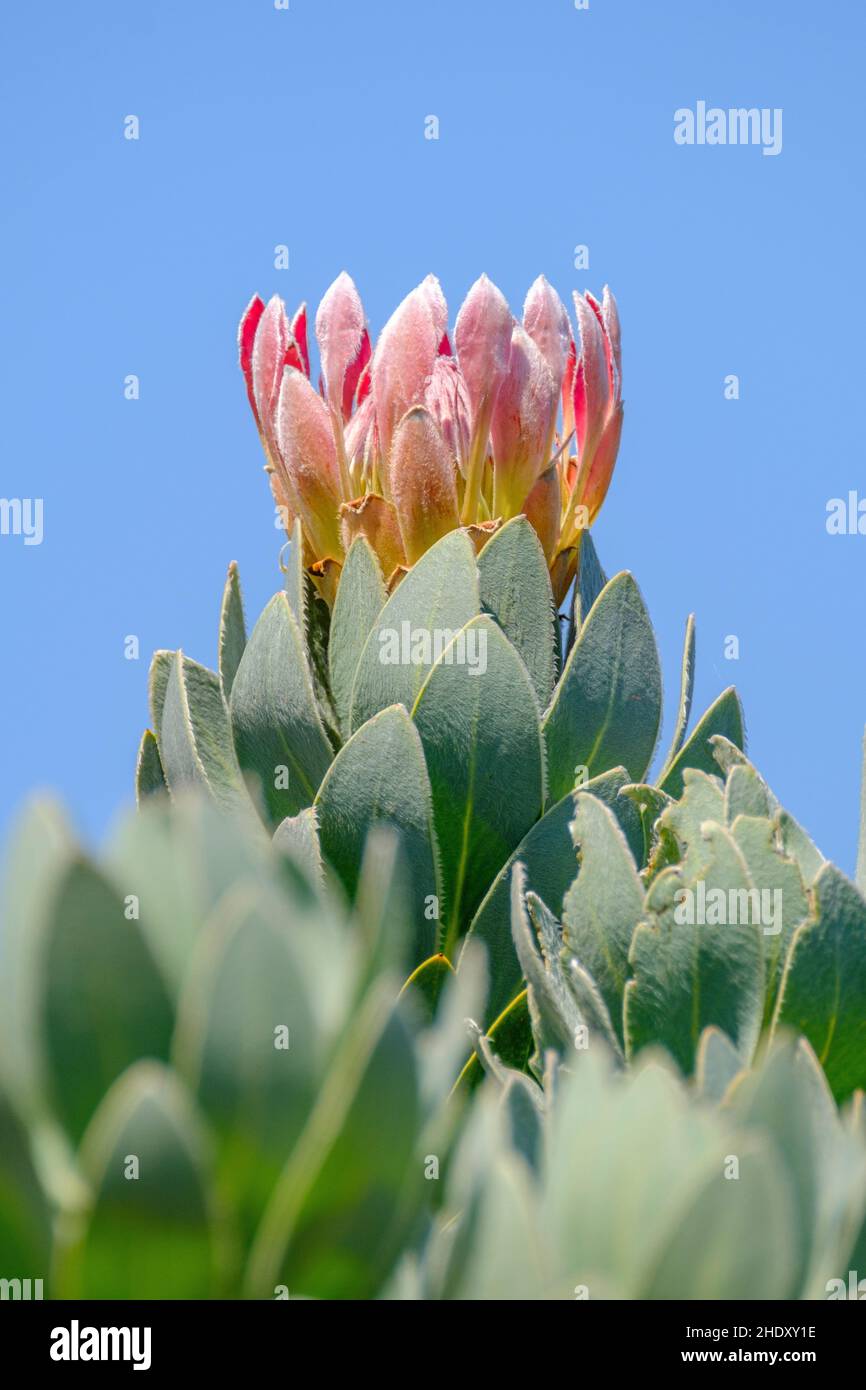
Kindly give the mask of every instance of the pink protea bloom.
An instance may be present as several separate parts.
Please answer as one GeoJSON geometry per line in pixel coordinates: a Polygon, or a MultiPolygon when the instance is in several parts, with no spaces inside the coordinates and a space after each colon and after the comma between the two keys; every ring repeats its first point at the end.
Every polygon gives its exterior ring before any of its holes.
{"type": "Polygon", "coordinates": [[[446,302],[438,281],[431,274],[403,300],[382,330],[374,349],[358,290],[344,271],[325,293],[314,319],[320,374],[313,385],[305,305],[290,320],[281,299],[252,299],[240,323],[239,356],[274,495],[287,531],[300,519],[307,567],[323,595],[332,602],[345,553],[357,535],[366,536],[391,587],[443,533],[463,525],[478,549],[508,519],[524,512],[537,532],[549,564],[556,598],[562,599],[575,572],[581,532],[596,519],[615,467],[623,417],[620,330],[614,296],[575,295],[577,338],[563,302],[542,275],[526,295],[522,323],[516,322],[500,290],[483,274],[469,290],[450,335],[446,302]]]}

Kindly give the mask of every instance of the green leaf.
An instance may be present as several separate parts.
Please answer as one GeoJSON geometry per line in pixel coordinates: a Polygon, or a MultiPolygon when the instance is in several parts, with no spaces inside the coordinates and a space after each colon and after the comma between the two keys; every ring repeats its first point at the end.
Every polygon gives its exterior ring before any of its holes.
{"type": "Polygon", "coordinates": [[[218,649],[218,663],[219,675],[224,697],[228,702],[234,678],[246,645],[246,631],[238,568],[234,560],[229,566],[222,602],[220,615],[218,649]]]}
{"type": "Polygon", "coordinates": [[[683,786],[683,775],[686,768],[697,768],[711,775],[718,771],[710,740],[713,735],[721,734],[742,749],[745,743],[745,730],[741,703],[734,687],[728,687],[703,715],[686,742],[658,782],[661,789],[676,799],[681,795],[683,786]]]}
{"type": "Polygon", "coordinates": [[[32,1160],[26,1128],[4,1093],[0,1090],[0,1266],[4,1278],[41,1279],[47,1282],[51,1256],[52,1214],[32,1160]]]}
{"type": "Polygon", "coordinates": [[[323,878],[323,866],[315,809],[309,806],[293,817],[288,817],[283,820],[274,832],[273,843],[278,850],[303,869],[312,884],[321,885],[323,878]]]}
{"type": "Polygon", "coordinates": [[[207,1152],[204,1136],[186,1094],[170,1071],[147,1060],[127,1070],[105,1097],[81,1144],[80,1165],[94,1192],[93,1208],[61,1258],[58,1295],[74,1299],[198,1299],[215,1295],[215,1237],[207,1181],[207,1152]],[[130,1163],[137,1162],[137,1175],[132,1180],[130,1163]]]}
{"type": "Polygon", "coordinates": [[[825,858],[796,820],[787,811],[781,810],[777,813],[776,820],[782,845],[786,854],[795,859],[800,868],[804,883],[808,889],[813,887],[817,877],[826,862],[825,858]]]}
{"type": "Polygon", "coordinates": [[[329,651],[330,684],[337,715],[344,733],[348,735],[350,729],[351,697],[356,673],[362,650],[375,622],[387,600],[387,593],[375,554],[364,537],[359,535],[351,545],[341,575],[331,621],[329,651]]]}
{"type": "Polygon", "coordinates": [[[136,801],[139,806],[147,797],[167,792],[167,786],[156,739],[150,730],[145,730],[140,743],[136,768],[136,801]]]}
{"type": "Polygon", "coordinates": [[[320,717],[298,627],[285,594],[279,592],[268,604],[253,630],[234,680],[231,699],[231,723],[240,766],[258,781],[270,820],[274,826],[311,804],[331,761],[332,751],[320,717]]]}
{"type": "Polygon", "coordinates": [[[651,761],[660,723],[662,692],[658,654],[650,621],[635,581],[629,573],[623,572],[610,581],[596,602],[572,650],[542,724],[548,760],[549,798],[556,801],[572,787],[581,767],[589,777],[621,764],[627,768],[630,781],[641,781],[651,761]]]}
{"type": "Polygon", "coordinates": [[[685,878],[695,877],[709,857],[710,847],[702,832],[702,826],[707,822],[724,823],[724,790],[720,780],[696,769],[688,768],[684,775],[684,786],[679,801],[670,801],[659,820],[658,827],[660,834],[673,836],[676,853],[675,862],[679,863],[685,878]]]}
{"type": "Polygon", "coordinates": [[[627,978],[630,943],[643,911],[643,892],[634,861],[621,830],[610,810],[592,796],[582,792],[576,799],[576,814],[573,833],[580,852],[580,871],[563,902],[563,937],[565,946],[592,977],[606,1005],[618,1038],[622,1044],[622,1001],[627,978]]]}
{"type": "MultiPolygon", "coordinates": [[[[532,1032],[527,989],[522,989],[494,1020],[484,1035],[490,1044],[493,1052],[502,1065],[522,1073],[526,1070],[535,1045],[532,1032]]],[[[473,1052],[463,1068],[454,1087],[455,1092],[464,1085],[471,1091],[484,1079],[484,1070],[477,1051],[473,1052]]]]}
{"type": "MultiPolygon", "coordinates": [[[[547,811],[522,840],[494,880],[478,908],[467,934],[464,952],[472,941],[482,942],[486,952],[490,981],[484,1019],[489,1022],[503,1010],[519,989],[521,973],[512,938],[510,897],[512,868],[519,860],[526,867],[528,888],[537,893],[556,917],[561,917],[564,894],[574,880],[578,862],[570,829],[575,809],[574,792],[570,792],[547,811]]],[[[619,768],[603,774],[578,788],[604,802],[618,817],[633,854],[641,836],[639,820],[630,803],[618,795],[629,779],[625,769],[619,768]]],[[[462,968],[463,956],[461,952],[458,968],[462,968]]]]}
{"type": "Polygon", "coordinates": [[[548,911],[537,911],[542,900],[535,898],[536,914],[531,916],[527,899],[525,869],[517,862],[512,873],[511,888],[512,929],[515,947],[527,985],[529,1013],[536,1047],[532,1065],[541,1066],[548,1051],[552,1050],[560,1057],[570,1057],[575,1049],[579,1030],[585,1022],[566,980],[561,958],[563,947],[559,925],[548,911]]]}
{"type": "MultiPolygon", "coordinates": [[[[796,1256],[790,1284],[781,1296],[790,1299],[802,1298],[819,1225],[819,1135],[822,1144],[832,1137],[832,1125],[837,1123],[832,1099],[826,1091],[826,1100],[830,1114],[818,1112],[813,1116],[813,1080],[808,1073],[809,1060],[803,1053],[803,1040],[787,1039],[772,1047],[762,1066],[744,1075],[736,1087],[734,1099],[738,1116],[749,1130],[772,1135],[779,1170],[789,1177],[796,1201],[792,1231],[796,1256]]],[[[824,1080],[819,1070],[820,1084],[824,1080]]]]}
{"type": "Polygon", "coordinates": [[[412,1040],[386,978],[368,997],[335,1058],[307,1127],[290,1158],[262,1222],[250,1260],[247,1291],[253,1297],[272,1297],[278,1284],[287,1287],[290,1297],[373,1298],[387,1279],[415,1213],[424,1182],[422,1158],[413,1152],[422,1111],[412,1040]]]}
{"type": "Polygon", "coordinates": [[[186,973],[190,952],[205,917],[239,876],[251,876],[266,880],[272,873],[269,839],[258,818],[248,813],[228,816],[203,796],[187,796],[173,804],[150,798],[139,811],[122,818],[108,846],[104,870],[121,896],[137,895],[141,906],[141,927],[173,995],[177,993],[186,973]]]}
{"type": "Polygon", "coordinates": [[[161,723],[167,690],[176,655],[175,651],[160,649],[153,653],[148,676],[148,699],[150,714],[150,721],[157,738],[161,738],[161,723]]]}
{"type": "Polygon", "coordinates": [[[601,565],[590,531],[584,529],[581,533],[580,544],[580,553],[575,591],[575,623],[577,632],[586,621],[594,604],[609,581],[601,565]]]}
{"type": "Polygon", "coordinates": [[[218,805],[227,810],[236,810],[248,804],[232,743],[227,714],[218,677],[211,671],[188,658],[179,650],[175,655],[166,693],[159,736],[159,749],[166,780],[173,796],[190,786],[198,786],[207,790],[218,805]]]}
{"type": "Polygon", "coordinates": [[[671,744],[658,780],[661,782],[671,764],[679,752],[684,742],[692,705],[695,674],[695,645],[696,641],[695,614],[690,614],[687,620],[681,669],[681,684],[677,718],[671,744]]]}
{"type": "Polygon", "coordinates": [[[778,1153],[767,1137],[740,1141],[736,1155],[739,1166],[737,1181],[726,1179],[721,1151],[717,1171],[709,1177],[697,1195],[688,1199],[637,1297],[656,1300],[693,1299],[784,1299],[790,1285],[794,1255],[792,1229],[796,1221],[796,1209],[790,1185],[779,1169],[778,1153]]]}
{"type": "Polygon", "coordinates": [[[432,790],[434,816],[442,873],[446,933],[444,950],[450,957],[457,938],[467,927],[488,885],[541,813],[544,796],[543,752],[536,700],[525,666],[496,623],[485,614],[470,621],[434,666],[415,703],[412,716],[421,737],[432,790]],[[467,664],[474,647],[478,664],[467,664]],[[460,662],[463,643],[468,661],[460,662]]]}
{"type": "Polygon", "coordinates": [[[773,825],[765,818],[740,815],[733,823],[732,834],[746,862],[752,882],[762,895],[762,911],[766,981],[766,995],[764,1021],[767,1025],[772,1018],[778,988],[791,941],[796,930],[806,919],[809,913],[809,902],[796,861],[778,851],[773,825]]]}
{"type": "Polygon", "coordinates": [[[698,877],[686,883],[678,870],[666,869],[653,881],[645,905],[656,925],[640,924],[634,935],[630,954],[633,976],[625,990],[625,1035],[629,1057],[655,1042],[667,1048],[686,1076],[693,1071],[699,1038],[705,1027],[715,1025],[723,1030],[748,1062],[757,1042],[764,1005],[764,971],[761,927],[731,919],[745,915],[742,894],[753,888],[744,859],[730,833],[718,824],[704,827],[710,854],[698,877]],[[713,922],[717,889],[722,899],[722,922],[713,922]],[[677,890],[690,888],[691,898],[678,904],[677,890]],[[705,911],[701,906],[701,886],[705,889],[705,911]],[[711,919],[689,923],[687,917],[711,919]]]}
{"type": "Polygon", "coordinates": [[[405,982],[401,991],[401,996],[410,992],[421,1004],[426,1020],[431,1021],[435,1016],[439,999],[443,986],[454,971],[453,967],[447,957],[440,953],[430,957],[417,967],[405,982]]]}
{"type": "Polygon", "coordinates": [[[135,896],[124,899],[87,861],[75,860],[60,883],[45,943],[39,1004],[52,1105],[70,1134],[77,1140],[109,1085],[133,1062],[142,1057],[167,1058],[173,1022],[173,1011],[167,988],[142,933],[137,915],[141,904],[135,896]]]}
{"type": "Polygon", "coordinates": [[[425,959],[436,950],[437,918],[432,908],[441,903],[433,837],[430,783],[418,732],[401,705],[380,712],[354,733],[338,754],[323,781],[315,802],[322,853],[337,873],[350,897],[354,898],[358,884],[367,833],[372,825],[384,823],[397,829],[408,868],[414,938],[414,962],[425,959]]]}
{"type": "Polygon", "coordinates": [[[307,620],[307,604],[309,593],[303,555],[303,532],[300,518],[296,518],[293,524],[291,537],[286,548],[286,563],[281,565],[284,575],[284,590],[300,633],[305,635],[307,620]]]}
{"type": "Polygon", "coordinates": [[[773,1029],[787,1026],[806,1037],[815,1050],[837,1102],[842,1103],[855,1089],[866,1086],[866,901],[850,881],[833,865],[827,862],[814,881],[814,915],[795,931],[781,983],[773,1029]]]}
{"type": "Polygon", "coordinates": [[[553,691],[555,676],[555,611],[547,564],[536,532],[525,516],[519,515],[508,522],[486,543],[478,558],[481,603],[484,611],[493,616],[525,663],[541,709],[545,709],[553,691]]]}
{"type": "Polygon", "coordinates": [[[433,545],[403,579],[382,610],[361,652],[352,693],[351,725],[354,730],[385,707],[401,702],[410,711],[436,659],[465,624],[480,612],[479,582],[473,546],[463,530],[454,530],[433,545]]]}
{"type": "Polygon", "coordinates": [[[713,1025],[704,1029],[699,1041],[695,1067],[696,1092],[703,1098],[716,1103],[721,1103],[732,1082],[743,1071],[743,1059],[726,1034],[713,1025]]]}
{"type": "Polygon", "coordinates": [[[727,778],[725,792],[725,822],[729,828],[733,826],[738,816],[769,819],[773,813],[768,790],[762,780],[750,765],[742,764],[732,768],[727,778]]]}
{"type": "Polygon", "coordinates": [[[285,905],[275,898],[271,904],[252,883],[238,882],[199,937],[180,1004],[173,1051],[175,1067],[196,1096],[218,1139],[217,1178],[224,1200],[238,1208],[246,1236],[250,1236],[313,1105],[324,1064],[326,1048],[297,936],[303,928],[285,918],[285,905]]]}
{"type": "Polygon", "coordinates": [[[490,886],[471,923],[458,964],[459,969],[471,942],[481,942],[486,949],[490,982],[484,1017],[489,1022],[497,1017],[520,989],[521,971],[512,938],[510,896],[511,870],[518,861],[525,865],[528,882],[556,915],[560,914],[564,895],[574,878],[577,861],[570,830],[574,812],[574,796],[570,793],[551,808],[528,832],[490,886]]]}
{"type": "MultiPolygon", "coordinates": [[[[629,783],[621,788],[619,796],[632,804],[637,812],[639,819],[641,834],[640,848],[635,857],[641,868],[649,863],[658,839],[657,823],[667,808],[672,804],[671,799],[657,788],[645,783],[629,783]]],[[[634,855],[636,849],[631,837],[629,843],[634,855]]]]}
{"type": "Polygon", "coordinates": [[[320,718],[334,750],[339,746],[341,740],[336,711],[332,702],[328,661],[330,614],[327,603],[322,599],[304,563],[303,538],[300,519],[295,520],[288,549],[287,563],[282,567],[285,577],[285,596],[296,623],[320,718]]]}
{"type": "Polygon", "coordinates": [[[0,1076],[23,1117],[32,1121],[45,1107],[46,1069],[39,1003],[44,984],[44,949],[58,891],[78,850],[61,808],[47,798],[31,801],[16,823],[5,852],[2,900],[0,907],[0,1076]]]}
{"type": "Polygon", "coordinates": [[[702,834],[702,827],[706,822],[725,823],[725,808],[723,787],[717,778],[697,769],[687,768],[684,774],[684,784],[679,800],[670,804],[662,814],[661,827],[673,833],[680,847],[683,874],[686,878],[697,877],[701,866],[707,862],[710,852],[710,844],[702,834]]]}

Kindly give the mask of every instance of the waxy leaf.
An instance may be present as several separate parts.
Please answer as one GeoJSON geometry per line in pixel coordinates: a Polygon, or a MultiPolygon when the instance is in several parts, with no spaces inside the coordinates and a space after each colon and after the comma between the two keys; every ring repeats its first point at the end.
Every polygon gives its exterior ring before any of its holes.
{"type": "Polygon", "coordinates": [[[419,965],[408,978],[401,991],[401,995],[409,993],[420,1002],[424,1015],[429,1023],[435,1016],[440,995],[448,978],[455,973],[453,967],[447,957],[440,953],[430,957],[419,965]]]}
{"type": "Polygon", "coordinates": [[[162,715],[169,681],[174,664],[176,652],[162,649],[154,652],[151,662],[148,678],[148,700],[152,727],[158,740],[161,736],[162,715]]]}
{"type": "Polygon", "coordinates": [[[219,678],[212,672],[178,651],[175,656],[166,692],[159,735],[159,752],[169,788],[173,796],[192,786],[206,789],[220,807],[232,811],[249,805],[235,754],[219,678]]]}
{"type": "Polygon", "coordinates": [[[323,867],[315,809],[309,806],[293,817],[288,817],[283,820],[274,832],[273,843],[278,850],[305,871],[311,883],[319,885],[323,878],[323,867]]]}
{"type": "MultiPolygon", "coordinates": [[[[577,858],[570,827],[576,810],[572,791],[550,808],[526,835],[490,886],[471,923],[464,949],[474,940],[482,943],[486,951],[490,981],[484,1017],[489,1023],[514,998],[522,978],[513,942],[511,924],[511,870],[518,860],[526,867],[528,888],[538,894],[555,916],[560,918],[564,894],[573,882],[577,868],[577,858]]],[[[633,854],[639,851],[641,840],[640,822],[631,802],[618,794],[628,784],[628,773],[620,767],[591,780],[578,789],[594,796],[610,808],[619,821],[633,854]]]]}
{"type": "Polygon", "coordinates": [[[768,819],[742,815],[733,822],[732,834],[745,859],[754,886],[761,894],[761,919],[770,925],[764,929],[764,957],[766,973],[766,994],[764,1021],[767,1025],[772,1018],[779,984],[793,934],[809,915],[809,903],[799,868],[794,860],[779,851],[773,826],[768,819]]]}
{"type": "Polygon", "coordinates": [[[93,1209],[82,1218],[80,1233],[61,1258],[58,1296],[73,1299],[195,1299],[217,1295],[216,1235],[207,1176],[208,1160],[206,1140],[186,1093],[170,1070],[144,1060],[128,1070],[107,1093],[83,1139],[79,1157],[80,1167],[94,1194],[93,1209]]]}
{"type": "Polygon", "coordinates": [[[544,796],[543,755],[536,700],[525,666],[497,624],[485,614],[468,623],[431,671],[411,712],[422,742],[430,779],[443,882],[444,916],[448,925],[443,950],[450,956],[457,939],[467,927],[488,885],[541,813],[544,796]],[[478,660],[469,664],[472,651],[478,660]]]}
{"type": "Polygon", "coordinates": [[[792,1231],[796,1224],[796,1208],[790,1184],[780,1170],[777,1150],[770,1140],[763,1136],[740,1142],[736,1156],[738,1163],[737,1181],[726,1179],[721,1156],[716,1170],[695,1197],[691,1196],[670,1232],[649,1277],[636,1296],[651,1299],[785,1299],[791,1282],[794,1260],[792,1231]],[[712,1251],[712,1260],[705,1258],[706,1251],[712,1251]]]}
{"type": "Polygon", "coordinates": [[[652,758],[661,718],[662,692],[658,653],[650,621],[634,578],[624,571],[609,582],[597,600],[571,652],[542,725],[548,760],[549,798],[556,801],[573,786],[581,768],[589,778],[619,764],[625,766],[633,783],[642,780],[652,758]]]}
{"type": "Polygon", "coordinates": [[[681,685],[676,724],[667,756],[658,780],[661,783],[668,769],[683,745],[690,716],[693,696],[695,673],[695,647],[696,643],[695,614],[690,614],[687,620],[681,669],[681,685]]]}
{"type": "Polygon", "coordinates": [[[45,1280],[51,1260],[52,1214],[47,1197],[34,1167],[27,1130],[6,1095],[0,1089],[0,1265],[8,1278],[13,1270],[17,1279],[45,1280]]]}
{"type": "Polygon", "coordinates": [[[537,534],[524,515],[514,518],[492,536],[480,553],[478,560],[481,602],[483,609],[494,617],[524,661],[542,710],[546,708],[552,694],[555,677],[555,610],[546,561],[537,534]]]}
{"type": "Polygon", "coordinates": [[[394,706],[379,713],[355,732],[338,754],[322,783],[315,803],[322,853],[337,873],[351,899],[358,886],[367,834],[373,825],[385,823],[396,828],[407,867],[414,935],[413,960],[422,961],[435,951],[441,899],[433,840],[430,782],[418,733],[402,706],[394,706]]]}
{"type": "Polygon", "coordinates": [[[828,863],[821,869],[814,883],[814,915],[795,932],[781,984],[773,1028],[788,1027],[808,1038],[823,1068],[832,1092],[840,1104],[858,1088],[866,1088],[866,900],[835,866],[828,863]]]}
{"type": "Polygon", "coordinates": [[[126,1068],[141,1057],[168,1058],[174,1009],[161,973],[144,938],[137,915],[142,905],[137,897],[123,899],[86,861],[76,860],[70,866],[58,889],[51,923],[45,943],[39,1001],[50,1092],[54,1108],[72,1137],[78,1140],[108,1087],[126,1068]]]}
{"type": "Polygon", "coordinates": [[[762,780],[750,765],[744,764],[733,767],[727,777],[725,792],[725,823],[731,828],[738,816],[770,818],[774,811],[768,790],[762,780]]]}
{"type": "Polygon", "coordinates": [[[140,806],[143,800],[150,796],[166,793],[168,789],[156,739],[150,730],[146,730],[142,737],[137,758],[135,783],[137,804],[140,806]]]}
{"type": "Polygon", "coordinates": [[[465,624],[480,612],[479,582],[473,547],[463,530],[455,530],[431,547],[405,577],[385,605],[367,639],[358,664],[352,698],[351,725],[354,730],[385,707],[400,702],[410,711],[435,661],[465,624]]]}
{"type": "Polygon", "coordinates": [[[723,735],[738,747],[743,749],[745,742],[745,729],[742,709],[738,695],[733,687],[728,687],[706,711],[677,755],[659,780],[659,787],[675,799],[682,794],[684,772],[686,768],[696,768],[713,775],[718,769],[710,740],[713,735],[723,735]]]}
{"type": "Polygon", "coordinates": [[[634,931],[642,915],[644,895],[635,864],[619,825],[608,808],[589,794],[583,793],[577,795],[573,834],[580,853],[580,872],[565,896],[562,911],[564,945],[594,981],[606,1005],[618,1038],[622,1044],[622,1001],[629,970],[629,951],[634,931]]]}
{"type": "Polygon", "coordinates": [[[230,705],[232,729],[239,762],[245,773],[254,778],[273,826],[311,804],[332,759],[332,749],[322,724],[304,651],[301,635],[285,594],[277,593],[266,607],[249,639],[234,680],[230,705]]]}
{"type": "Polygon", "coordinates": [[[286,1286],[290,1297],[369,1298],[376,1294],[391,1270],[409,1225],[414,1224],[416,1203],[424,1182],[422,1164],[413,1152],[421,1114],[419,1084],[412,1040],[387,978],[367,998],[335,1058],[309,1122],[286,1167],[264,1217],[250,1260],[247,1292],[254,1297],[273,1297],[276,1285],[286,1286]]]}
{"type": "Polygon", "coordinates": [[[703,1030],[698,1047],[695,1068],[695,1082],[697,1092],[706,1099],[720,1104],[732,1082],[743,1069],[743,1059],[726,1034],[713,1025],[703,1030]]]}
{"type": "Polygon", "coordinates": [[[303,924],[287,921],[277,898],[272,907],[252,885],[239,881],[199,936],[180,1003],[173,1052],[175,1067],[197,1098],[217,1137],[217,1179],[238,1210],[248,1239],[315,1101],[325,1050],[313,994],[296,941],[303,924]]]}
{"type": "Polygon", "coordinates": [[[577,633],[587,619],[597,599],[609,581],[600,563],[590,530],[583,530],[580,539],[580,555],[575,587],[574,604],[574,620],[577,633]]]}
{"type": "Polygon", "coordinates": [[[374,552],[364,537],[359,537],[352,543],[343,568],[332,615],[328,653],[331,691],[337,715],[345,736],[350,730],[351,696],[360,655],[372,628],[387,599],[386,589],[374,552]]]}
{"type": "Polygon", "coordinates": [[[220,615],[218,649],[218,670],[224,697],[228,702],[233,681],[246,644],[246,630],[237,562],[230,562],[223,597],[220,615]]]}
{"type": "Polygon", "coordinates": [[[705,828],[710,853],[701,876],[685,883],[679,871],[668,868],[655,879],[647,895],[646,907],[653,925],[641,924],[633,936],[630,957],[633,975],[625,990],[625,1036],[629,1056],[634,1057],[642,1048],[657,1042],[666,1047],[686,1075],[693,1071],[701,1032],[712,1024],[722,1029],[737,1047],[745,1062],[750,1060],[759,1036],[764,1004],[764,970],[761,925],[752,923],[746,895],[752,886],[744,858],[728,831],[711,823],[705,828]],[[678,901],[678,890],[689,889],[689,897],[678,901]]]}

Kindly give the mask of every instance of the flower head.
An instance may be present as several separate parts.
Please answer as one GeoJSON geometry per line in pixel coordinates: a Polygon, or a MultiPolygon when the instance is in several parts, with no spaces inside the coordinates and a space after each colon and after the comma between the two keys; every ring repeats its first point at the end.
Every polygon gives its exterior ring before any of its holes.
{"type": "Polygon", "coordinates": [[[607,288],[600,301],[591,294],[575,294],[576,336],[564,304],[542,275],[530,287],[519,324],[498,288],[483,274],[468,292],[450,336],[447,307],[439,282],[431,274],[402,301],[382,330],[374,349],[358,290],[344,271],[327,290],[314,319],[320,367],[317,387],[312,384],[306,306],[289,319],[282,300],[253,298],[240,322],[239,357],[274,496],[288,531],[299,518],[310,575],[330,600],[347,550],[358,534],[368,539],[391,586],[443,533],[462,525],[478,547],[506,520],[523,512],[534,526],[547,558],[557,599],[562,599],[575,571],[581,531],[595,520],[610,483],[618,449],[623,417],[620,330],[615,300],[607,288]]]}

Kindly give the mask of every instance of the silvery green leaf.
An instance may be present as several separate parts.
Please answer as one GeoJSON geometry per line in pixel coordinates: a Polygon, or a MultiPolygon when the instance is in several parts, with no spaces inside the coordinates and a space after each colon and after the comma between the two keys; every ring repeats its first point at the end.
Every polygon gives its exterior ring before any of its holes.
{"type": "Polygon", "coordinates": [[[357,890],[367,832],[376,824],[395,827],[406,859],[414,941],[412,963],[418,963],[436,951],[442,900],[434,843],[430,786],[419,734],[402,705],[395,705],[378,713],[354,733],[336,757],[322,783],[315,802],[321,848],[325,860],[334,868],[351,899],[357,890]]]}
{"type": "Polygon", "coordinates": [[[167,783],[173,796],[191,787],[198,787],[207,791],[217,804],[227,811],[237,811],[249,804],[235,753],[221,687],[217,675],[178,651],[175,655],[167,686],[159,731],[159,751],[167,783]]]}
{"type": "Polygon", "coordinates": [[[274,827],[312,802],[332,759],[332,749],[322,722],[299,629],[285,593],[277,593],[265,608],[249,639],[234,680],[230,704],[232,732],[240,766],[261,793],[270,820],[274,827]]]}
{"type": "Polygon", "coordinates": [[[676,756],[658,780],[659,787],[674,798],[678,798],[682,793],[684,772],[688,768],[695,768],[711,774],[717,770],[711,739],[713,735],[722,734],[738,747],[743,747],[745,742],[745,730],[742,707],[735,689],[729,686],[705,712],[676,756]]]}
{"type": "Polygon", "coordinates": [[[236,562],[230,562],[220,612],[218,647],[218,663],[219,675],[224,697],[228,702],[233,681],[246,644],[246,631],[238,568],[236,562]]]}
{"type": "Polygon", "coordinates": [[[728,830],[709,822],[705,827],[709,854],[697,877],[686,881],[678,870],[666,869],[654,881],[646,897],[647,920],[636,929],[629,954],[633,975],[625,990],[625,1036],[628,1055],[633,1058],[641,1049],[657,1042],[667,1048],[686,1076],[693,1072],[701,1032],[709,1025],[719,1026],[737,1047],[745,1061],[750,1060],[758,1040],[764,1004],[763,928],[751,920],[752,904],[746,895],[753,887],[744,858],[728,830]]]}
{"type": "Polygon", "coordinates": [[[480,611],[478,572],[472,543],[462,530],[454,530],[432,546],[402,580],[381,611],[365,643],[358,662],[352,696],[351,728],[355,730],[380,710],[400,702],[410,711],[435,661],[456,634],[480,611]]]}
{"type": "Polygon", "coordinates": [[[652,758],[660,725],[662,692],[659,659],[652,627],[637,585],[629,573],[623,572],[610,581],[599,596],[577,638],[542,724],[548,760],[549,799],[556,801],[572,787],[580,774],[589,778],[620,764],[627,768],[630,781],[641,781],[652,758]]]}
{"type": "Polygon", "coordinates": [[[336,711],[345,737],[350,731],[351,696],[360,656],[372,628],[387,599],[387,593],[375,554],[364,537],[359,536],[354,540],[344,563],[331,620],[328,654],[331,690],[336,711]]]}
{"type": "Polygon", "coordinates": [[[483,548],[478,558],[481,603],[484,611],[493,616],[525,663],[541,709],[546,708],[552,694],[555,676],[555,612],[547,564],[536,532],[525,516],[521,515],[510,520],[492,536],[483,548]]]}
{"type": "Polygon", "coordinates": [[[430,780],[444,894],[445,950],[449,956],[470,922],[491,882],[541,814],[544,797],[544,761],[537,703],[526,668],[496,622],[485,614],[470,621],[432,669],[418,695],[411,714],[421,740],[430,780]],[[461,641],[467,654],[474,649],[480,663],[474,667],[461,659],[461,641]]]}
{"type": "Polygon", "coordinates": [[[202,1127],[185,1090],[170,1071],[152,1061],[140,1061],[122,1075],[104,1097],[82,1141],[79,1162],[93,1195],[92,1208],[75,1222],[60,1253],[57,1296],[69,1299],[190,1299],[214,1297],[218,1293],[219,1239],[209,1176],[209,1151],[202,1127]]]}
{"type": "Polygon", "coordinates": [[[593,979],[603,999],[619,1040],[622,1045],[622,1009],[624,989],[629,972],[629,951],[633,935],[643,912],[643,890],[633,858],[621,830],[610,810],[590,794],[580,793],[577,797],[573,834],[580,853],[580,872],[563,900],[563,935],[567,950],[593,979]]]}

